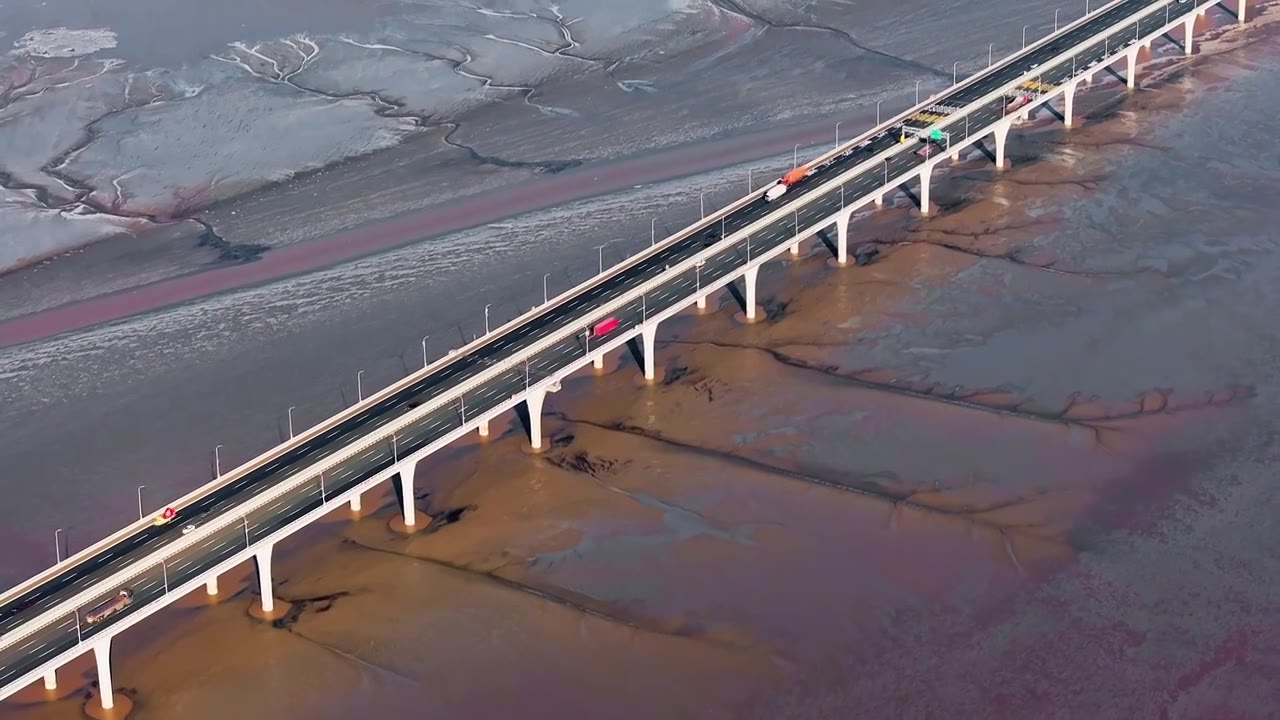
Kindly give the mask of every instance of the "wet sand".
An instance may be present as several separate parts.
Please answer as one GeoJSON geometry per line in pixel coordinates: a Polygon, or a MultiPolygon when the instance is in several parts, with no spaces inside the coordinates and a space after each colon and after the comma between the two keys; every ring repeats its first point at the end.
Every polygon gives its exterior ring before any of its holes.
{"type": "MultiPolygon", "coordinates": [[[[393,505],[355,523],[322,525],[282,548],[276,592],[298,610],[276,628],[247,619],[248,590],[209,609],[176,609],[127,636],[116,659],[116,680],[136,701],[135,717],[340,717],[378,712],[455,717],[849,717],[850,709],[869,717],[1145,718],[1264,717],[1280,702],[1273,679],[1280,656],[1273,486],[1277,334],[1271,321],[1280,266],[1263,230],[1273,198],[1241,195],[1223,181],[1260,151],[1204,124],[1267,82],[1278,54],[1273,40],[1202,64],[1118,106],[1100,92],[1083,127],[1018,136],[1004,174],[975,164],[951,170],[937,195],[946,212],[923,221],[904,208],[877,213],[854,227],[857,239],[881,243],[883,254],[872,266],[831,269],[820,246],[760,274],[765,323],[739,325],[728,293],[713,314],[684,316],[661,329],[659,382],[645,386],[631,357],[616,355],[602,376],[576,376],[547,401],[553,449],[530,456],[514,416],[494,424],[496,438],[452,447],[423,465],[420,508],[435,518],[432,530],[405,539],[386,529],[393,505]]],[[[75,718],[78,699],[3,708],[13,718],[75,718]]],[[[1270,109],[1241,114],[1236,128],[1268,127],[1270,109]]]]}
{"type": "MultiPolygon", "coordinates": [[[[922,220],[906,209],[885,210],[856,225],[856,237],[883,245],[873,265],[832,270],[822,246],[761,273],[766,322],[740,325],[728,292],[712,314],[683,316],[661,329],[658,383],[643,384],[632,356],[614,355],[603,374],[574,377],[547,404],[552,451],[530,456],[515,415],[500,417],[491,441],[460,443],[423,464],[419,507],[435,518],[429,530],[408,538],[389,531],[394,503],[350,525],[341,516],[281,548],[277,592],[294,610],[274,627],[246,618],[250,588],[205,609],[178,609],[128,636],[116,658],[115,678],[136,703],[136,717],[345,717],[370,711],[433,716],[794,717],[900,716],[925,717],[1265,717],[1278,700],[1272,678],[1280,654],[1271,484],[1275,367],[1257,362],[1279,338],[1237,303],[1280,272],[1273,252],[1235,243],[1249,270],[1226,286],[1203,265],[1214,250],[1182,235],[1117,228],[1115,213],[1132,213],[1133,179],[1182,167],[1197,150],[1150,152],[1195,127],[1202,102],[1222,102],[1274,67],[1275,48],[1222,58],[1120,106],[1094,95],[1093,116],[1063,146],[1055,128],[1019,138],[1005,174],[968,164],[948,172],[941,217],[922,220]],[[1221,341],[1231,327],[1248,328],[1249,346],[1221,341]],[[1234,306],[1230,327],[1205,323],[1234,306]],[[1133,147],[1110,157],[1088,146],[1133,147]]],[[[4,708],[13,717],[75,717],[78,699],[4,708]]],[[[1235,200],[1213,187],[1196,201],[1224,233],[1235,200]]],[[[1145,185],[1146,196],[1163,204],[1174,196],[1145,185]]],[[[1197,220],[1167,217],[1192,233],[1197,220]]]]}

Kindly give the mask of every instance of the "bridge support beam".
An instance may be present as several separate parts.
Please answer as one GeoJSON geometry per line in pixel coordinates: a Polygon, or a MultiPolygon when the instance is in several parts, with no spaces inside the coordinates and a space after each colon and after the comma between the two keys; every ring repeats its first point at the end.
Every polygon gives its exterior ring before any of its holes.
{"type": "Polygon", "coordinates": [[[261,599],[261,608],[263,615],[269,617],[274,609],[274,602],[272,572],[272,555],[273,545],[268,544],[258,548],[255,552],[256,568],[259,581],[259,587],[261,599]]]}
{"type": "Polygon", "coordinates": [[[218,579],[216,575],[209,578],[206,582],[206,591],[208,596],[216,596],[218,593],[218,579]]]}
{"type": "Polygon", "coordinates": [[[920,176],[920,214],[925,216],[929,215],[930,201],[930,188],[932,171],[933,167],[932,163],[928,163],[921,169],[920,176]]]}
{"type": "Polygon", "coordinates": [[[1247,10],[1247,0],[1237,0],[1237,10],[1238,22],[1241,24],[1245,23],[1247,10]]]}
{"type": "Polygon", "coordinates": [[[416,469],[416,461],[406,460],[398,463],[397,473],[401,487],[402,510],[405,529],[412,529],[415,524],[417,514],[414,505],[414,481],[416,469]]]}
{"type": "Polygon", "coordinates": [[[758,265],[748,268],[744,273],[745,297],[745,317],[747,321],[754,321],[756,318],[756,306],[757,285],[759,266],[758,265]]]}
{"type": "Polygon", "coordinates": [[[1063,114],[1064,126],[1069,128],[1073,126],[1073,116],[1074,96],[1076,92],[1078,81],[1066,84],[1064,91],[1064,101],[1063,114]]]}
{"type": "Polygon", "coordinates": [[[836,246],[836,256],[835,258],[837,265],[842,266],[846,265],[848,261],[848,238],[851,213],[845,212],[836,216],[837,241],[836,246]]]}
{"type": "Polygon", "coordinates": [[[361,493],[356,493],[351,497],[350,502],[350,507],[353,512],[360,512],[362,508],[361,499],[361,493]]]}
{"type": "MultiPolygon", "coordinates": [[[[593,367],[598,370],[603,369],[604,365],[604,353],[597,353],[593,358],[593,367]]],[[[700,297],[700,302],[702,299],[700,297]]]]}
{"type": "Polygon", "coordinates": [[[525,401],[528,413],[529,431],[532,450],[542,450],[542,436],[541,417],[547,390],[538,389],[529,391],[526,395],[525,401]]]}
{"type": "Polygon", "coordinates": [[[57,687],[56,670],[49,670],[44,675],[43,682],[44,680],[44,686],[46,690],[56,690],[57,687]]]}
{"type": "Polygon", "coordinates": [[[1007,122],[995,126],[993,133],[995,144],[995,165],[998,170],[1004,170],[1006,165],[1005,160],[1007,138],[1011,125],[1007,122]]]}
{"type": "Polygon", "coordinates": [[[700,295],[696,301],[696,305],[697,309],[702,310],[706,308],[707,299],[707,295],[700,295]]]}
{"type": "Polygon", "coordinates": [[[1184,54],[1188,56],[1193,55],[1193,41],[1195,17],[1191,16],[1184,23],[1184,54]]]}
{"type": "Polygon", "coordinates": [[[93,643],[93,649],[96,665],[99,689],[99,696],[102,708],[107,711],[114,707],[114,693],[110,662],[111,641],[109,637],[103,637],[93,643]]]}
{"type": "Polygon", "coordinates": [[[658,322],[650,322],[643,326],[641,335],[642,337],[642,352],[644,367],[644,378],[652,381],[655,377],[656,333],[658,322]]]}
{"type": "Polygon", "coordinates": [[[876,207],[882,207],[884,200],[884,194],[883,192],[876,195],[873,202],[876,207]]]}
{"type": "Polygon", "coordinates": [[[488,437],[490,433],[489,422],[487,419],[480,421],[478,425],[478,434],[482,437],[488,437]]]}
{"type": "Polygon", "coordinates": [[[789,251],[792,256],[798,256],[800,252],[800,243],[796,242],[791,245],[789,251]]]}
{"type": "Polygon", "coordinates": [[[1127,72],[1126,74],[1127,86],[1130,90],[1136,87],[1136,76],[1138,49],[1135,47],[1126,52],[1126,61],[1127,72]]]}

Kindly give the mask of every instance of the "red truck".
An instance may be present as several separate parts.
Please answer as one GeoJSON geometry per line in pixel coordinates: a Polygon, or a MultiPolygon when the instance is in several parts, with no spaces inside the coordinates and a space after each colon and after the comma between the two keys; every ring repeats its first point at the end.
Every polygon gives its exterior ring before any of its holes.
{"type": "Polygon", "coordinates": [[[600,337],[615,329],[619,326],[620,322],[617,317],[610,317],[594,325],[591,329],[590,337],[600,337]]]}

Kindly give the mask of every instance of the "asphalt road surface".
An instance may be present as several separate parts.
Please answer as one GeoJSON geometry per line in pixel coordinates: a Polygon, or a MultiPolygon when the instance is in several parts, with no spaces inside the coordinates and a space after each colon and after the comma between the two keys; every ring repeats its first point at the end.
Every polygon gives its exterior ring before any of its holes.
{"type": "MultiPolygon", "coordinates": [[[[108,576],[130,566],[139,566],[141,574],[130,581],[133,603],[95,626],[85,623],[84,615],[99,603],[114,596],[120,588],[104,588],[101,596],[0,651],[0,687],[39,667],[51,657],[93,636],[166,594],[167,589],[191,580],[260,539],[287,525],[342,492],[492,408],[589,353],[585,329],[600,305],[629,293],[728,234],[736,232],[787,203],[809,195],[825,181],[897,145],[901,151],[819,199],[751,237],[723,249],[693,271],[682,274],[617,312],[619,327],[589,344],[598,346],[638,327],[646,317],[689,301],[700,288],[736,271],[752,256],[758,256],[790,242],[798,224],[804,228],[836,213],[842,206],[880,192],[887,178],[900,176],[932,159],[915,155],[921,144],[912,139],[900,146],[897,132],[891,129],[876,136],[870,144],[845,154],[811,177],[793,185],[778,202],[758,200],[685,239],[668,246],[617,275],[545,310],[526,324],[495,336],[472,353],[457,355],[452,362],[314,439],[179,510],[177,516],[163,526],[146,528],[98,554],[66,568],[55,577],[0,607],[0,637],[108,576]],[[183,526],[238,512],[245,503],[298,475],[335,452],[373,434],[427,400],[450,392],[477,374],[532,345],[569,329],[583,330],[538,354],[527,363],[467,393],[459,402],[439,409],[398,434],[395,442],[381,442],[329,472],[323,479],[292,490],[271,506],[240,516],[242,521],[217,532],[162,565],[140,569],[145,558],[180,537],[183,526]]],[[[1134,0],[1121,4],[967,87],[938,96],[932,104],[962,106],[1021,76],[1070,47],[1156,2],[1134,0]]],[[[1173,20],[1194,11],[1194,3],[1173,1],[1168,11],[1098,42],[1075,58],[1076,73],[1173,20]]],[[[1004,100],[997,100],[969,115],[968,127],[976,136],[987,132],[1004,114],[1004,100]]],[[[1045,72],[1037,81],[1056,86],[1072,77],[1071,66],[1045,72]]],[[[966,131],[954,126],[949,128],[953,142],[961,142],[966,131]]],[[[931,121],[907,121],[909,125],[925,130],[931,121]]]]}

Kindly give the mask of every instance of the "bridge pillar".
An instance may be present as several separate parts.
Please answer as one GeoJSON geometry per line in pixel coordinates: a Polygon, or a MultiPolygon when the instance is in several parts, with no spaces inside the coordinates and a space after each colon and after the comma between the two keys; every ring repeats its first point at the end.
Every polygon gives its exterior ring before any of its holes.
{"type": "Polygon", "coordinates": [[[206,582],[206,591],[209,596],[216,596],[218,593],[218,578],[216,575],[209,578],[206,582]]]}
{"type": "Polygon", "coordinates": [[[993,131],[995,143],[995,165],[998,170],[1003,170],[1005,167],[1005,155],[1006,143],[1010,127],[1010,124],[1006,122],[996,126],[993,131]]]}
{"type": "Polygon", "coordinates": [[[1073,126],[1073,113],[1074,97],[1077,87],[1078,81],[1069,83],[1065,86],[1064,93],[1064,107],[1063,112],[1064,126],[1069,128],[1073,126]]]}
{"type": "Polygon", "coordinates": [[[704,310],[706,307],[707,298],[706,295],[702,295],[697,298],[696,303],[696,307],[700,310],[704,310]]]}
{"type": "Polygon", "coordinates": [[[744,274],[745,296],[745,317],[748,321],[752,321],[756,319],[756,296],[759,265],[748,268],[744,274]]]}
{"type": "Polygon", "coordinates": [[[876,207],[882,207],[884,200],[884,192],[877,194],[874,198],[874,203],[876,207]]]}
{"type": "Polygon", "coordinates": [[[356,493],[351,497],[350,502],[350,507],[353,512],[361,512],[361,493],[356,493]]]}
{"type": "Polygon", "coordinates": [[[415,524],[417,514],[414,505],[414,481],[417,462],[411,460],[400,461],[397,472],[401,486],[402,509],[404,522],[406,529],[412,529],[415,524]]]}
{"type": "Polygon", "coordinates": [[[658,323],[654,322],[650,322],[643,326],[642,331],[644,371],[644,378],[652,381],[655,377],[656,333],[658,323]]]}
{"type": "Polygon", "coordinates": [[[836,263],[841,266],[846,265],[848,260],[848,236],[851,217],[851,213],[846,212],[837,215],[836,220],[837,237],[836,252],[836,263]]]}
{"type": "Polygon", "coordinates": [[[1187,19],[1184,24],[1184,53],[1189,56],[1193,54],[1193,38],[1195,17],[1193,16],[1187,19]]]}
{"type": "Polygon", "coordinates": [[[111,640],[109,636],[105,636],[93,642],[93,649],[96,665],[101,705],[104,710],[111,710],[114,706],[114,692],[111,674],[110,659],[111,640]]]}
{"type": "Polygon", "coordinates": [[[1138,49],[1136,47],[1126,52],[1127,80],[1127,87],[1132,90],[1136,85],[1136,73],[1138,49]]]}
{"type": "Polygon", "coordinates": [[[920,176],[920,209],[921,215],[929,215],[930,199],[930,186],[932,170],[932,163],[928,163],[921,169],[920,176]]]}
{"type": "MultiPolygon", "coordinates": [[[[604,353],[597,353],[593,358],[593,367],[598,370],[603,369],[604,365],[604,353]]],[[[702,301],[702,297],[698,300],[702,301]]]]}
{"type": "Polygon", "coordinates": [[[535,389],[528,392],[525,399],[528,412],[529,430],[531,447],[535,450],[540,450],[542,446],[541,416],[547,390],[535,389]]]}
{"type": "Polygon", "coordinates": [[[49,670],[44,675],[44,686],[46,690],[56,690],[57,686],[56,674],[56,670],[49,670]]]}
{"type": "Polygon", "coordinates": [[[800,252],[800,242],[795,242],[797,243],[792,244],[790,248],[790,254],[794,256],[798,256],[800,252]]]}
{"type": "Polygon", "coordinates": [[[255,552],[255,556],[261,600],[261,607],[263,615],[269,617],[274,608],[274,601],[272,575],[272,553],[273,547],[270,543],[259,548],[255,552]]]}
{"type": "Polygon", "coordinates": [[[1245,23],[1247,10],[1247,0],[1237,0],[1238,9],[1237,13],[1238,17],[1238,22],[1241,24],[1245,23]]]}
{"type": "Polygon", "coordinates": [[[489,432],[489,422],[486,418],[486,420],[481,420],[478,425],[478,432],[481,437],[488,437],[490,433],[489,432]]]}

